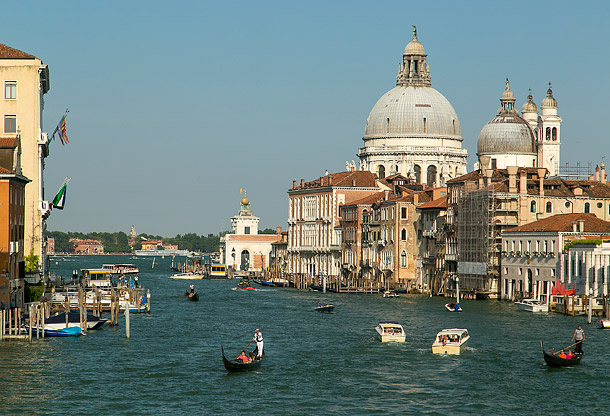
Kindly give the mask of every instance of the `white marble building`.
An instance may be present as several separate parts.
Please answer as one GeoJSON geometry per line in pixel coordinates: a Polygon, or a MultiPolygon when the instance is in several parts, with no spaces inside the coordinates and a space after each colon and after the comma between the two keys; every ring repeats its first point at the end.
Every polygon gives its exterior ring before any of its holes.
{"type": "Polygon", "coordinates": [[[466,173],[467,151],[462,146],[460,123],[457,114],[447,99],[432,87],[430,73],[423,45],[417,39],[415,26],[412,40],[406,47],[400,64],[395,88],[389,91],[378,100],[368,116],[363,139],[364,145],[358,152],[361,170],[368,170],[375,173],[381,178],[398,173],[419,183],[434,187],[444,186],[447,180],[466,173]]]}

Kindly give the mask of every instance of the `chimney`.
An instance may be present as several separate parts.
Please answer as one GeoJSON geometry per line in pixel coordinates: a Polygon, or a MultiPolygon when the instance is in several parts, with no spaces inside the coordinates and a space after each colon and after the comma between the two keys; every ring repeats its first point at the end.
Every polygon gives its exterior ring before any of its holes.
{"type": "Polygon", "coordinates": [[[278,241],[282,240],[281,239],[281,228],[282,227],[278,226],[276,228],[276,233],[278,241]]]}
{"type": "Polygon", "coordinates": [[[572,223],[573,227],[573,232],[577,232],[578,231],[577,227],[577,223],[575,222],[572,223]]]}
{"type": "Polygon", "coordinates": [[[479,173],[478,182],[478,188],[481,189],[483,188],[483,169],[480,169],[479,173]]]}
{"type": "Polygon", "coordinates": [[[602,161],[601,165],[600,178],[600,179],[602,183],[606,183],[605,165],[602,161]]]}
{"type": "Polygon", "coordinates": [[[385,190],[384,193],[384,200],[387,201],[389,196],[389,190],[385,190]]]}
{"type": "Polygon", "coordinates": [[[521,171],[520,173],[519,184],[519,193],[522,194],[527,194],[527,174],[525,171],[521,171]]]}
{"type": "Polygon", "coordinates": [[[305,183],[303,178],[302,180],[301,178],[301,188],[304,188],[305,183]]]}
{"type": "Polygon", "coordinates": [[[596,165],[595,172],[595,176],[594,180],[597,181],[601,180],[599,178],[599,167],[600,166],[596,165]]]}
{"type": "Polygon", "coordinates": [[[295,189],[296,187],[296,185],[297,181],[295,180],[293,180],[293,187],[291,188],[295,189]]]}
{"type": "Polygon", "coordinates": [[[492,182],[492,178],[493,170],[491,169],[487,169],[485,170],[486,182],[486,186],[490,186],[492,182]]]}
{"type": "Polygon", "coordinates": [[[584,224],[584,219],[579,219],[578,221],[577,219],[578,225],[578,230],[580,233],[584,233],[585,229],[584,224]]]}
{"type": "Polygon", "coordinates": [[[352,187],[356,187],[356,179],[352,179],[352,187]]]}
{"type": "Polygon", "coordinates": [[[508,166],[507,169],[509,177],[509,193],[516,193],[517,191],[517,184],[516,175],[518,170],[518,166],[508,166]]]}
{"type": "Polygon", "coordinates": [[[539,182],[539,194],[540,196],[544,196],[544,178],[546,171],[546,169],[544,168],[538,168],[537,170],[539,182]]]}
{"type": "Polygon", "coordinates": [[[328,185],[331,186],[332,186],[333,178],[334,177],[330,176],[328,178],[328,185]]]}

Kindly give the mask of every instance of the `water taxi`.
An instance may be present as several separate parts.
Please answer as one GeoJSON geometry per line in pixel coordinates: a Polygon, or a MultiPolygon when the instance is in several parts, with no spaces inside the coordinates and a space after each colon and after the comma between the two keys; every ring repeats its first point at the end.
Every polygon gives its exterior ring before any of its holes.
{"type": "Polygon", "coordinates": [[[532,312],[549,312],[549,306],[535,299],[522,299],[519,301],[515,301],[515,305],[521,310],[532,312]]]}
{"type": "Polygon", "coordinates": [[[383,296],[385,298],[395,298],[400,296],[394,291],[391,291],[387,290],[388,291],[384,291],[383,296]]]}
{"type": "Polygon", "coordinates": [[[451,328],[453,329],[444,329],[437,334],[434,342],[432,345],[432,352],[436,354],[461,354],[466,348],[470,337],[467,329],[451,328]]]}
{"type": "Polygon", "coordinates": [[[203,275],[198,273],[187,272],[185,273],[178,273],[173,275],[168,278],[172,279],[191,280],[199,280],[203,278],[203,275]]]}
{"type": "Polygon", "coordinates": [[[115,275],[137,274],[139,273],[139,269],[136,265],[132,264],[103,264],[102,267],[103,270],[110,270],[111,273],[115,275]]]}
{"type": "Polygon", "coordinates": [[[216,264],[212,264],[210,267],[209,278],[214,279],[223,279],[227,277],[226,269],[226,265],[216,264]]]}
{"type": "Polygon", "coordinates": [[[378,337],[381,342],[405,342],[406,336],[403,327],[399,323],[391,322],[380,322],[376,328],[377,334],[378,332],[378,337]]]}

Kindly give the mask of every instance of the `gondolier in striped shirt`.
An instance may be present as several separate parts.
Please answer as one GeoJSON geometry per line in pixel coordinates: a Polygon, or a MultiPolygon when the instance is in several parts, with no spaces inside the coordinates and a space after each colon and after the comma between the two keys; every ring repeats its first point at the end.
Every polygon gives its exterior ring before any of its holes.
{"type": "Polygon", "coordinates": [[[259,329],[255,329],[255,334],[253,340],[256,341],[257,349],[257,357],[261,357],[263,354],[263,338],[262,334],[259,329]]]}
{"type": "Polygon", "coordinates": [[[585,339],[585,335],[584,331],[581,327],[581,325],[578,325],[578,327],[575,331],[572,340],[576,340],[575,351],[578,354],[583,354],[582,345],[585,339]]]}

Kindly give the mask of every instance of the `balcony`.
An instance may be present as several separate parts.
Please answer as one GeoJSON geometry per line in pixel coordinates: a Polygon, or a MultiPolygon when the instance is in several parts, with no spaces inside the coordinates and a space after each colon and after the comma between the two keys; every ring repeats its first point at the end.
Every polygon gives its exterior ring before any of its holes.
{"type": "Polygon", "coordinates": [[[437,232],[438,231],[430,230],[425,230],[427,231],[423,231],[423,237],[432,238],[436,238],[437,232]]]}

